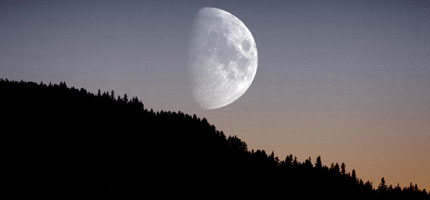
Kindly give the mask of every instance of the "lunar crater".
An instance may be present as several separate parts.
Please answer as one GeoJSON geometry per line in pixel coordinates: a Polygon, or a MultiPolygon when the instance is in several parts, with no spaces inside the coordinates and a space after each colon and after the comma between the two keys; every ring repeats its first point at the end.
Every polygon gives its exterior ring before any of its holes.
{"type": "Polygon", "coordinates": [[[227,12],[216,8],[203,8],[199,10],[194,23],[193,34],[191,39],[190,52],[189,71],[192,83],[192,90],[195,101],[204,109],[216,109],[230,104],[242,96],[250,86],[255,76],[257,70],[258,60],[256,44],[252,35],[248,28],[238,18],[227,12]]]}

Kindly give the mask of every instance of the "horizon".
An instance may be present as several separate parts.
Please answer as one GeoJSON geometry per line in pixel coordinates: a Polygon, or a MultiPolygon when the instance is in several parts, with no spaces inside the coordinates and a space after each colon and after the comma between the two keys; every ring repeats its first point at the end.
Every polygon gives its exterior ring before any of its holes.
{"type": "MultiPolygon", "coordinates": [[[[227,133],[220,129],[215,126],[217,125],[212,123],[204,117],[199,116],[194,113],[187,113],[180,110],[176,111],[166,110],[155,110],[152,108],[145,106],[145,102],[140,99],[136,96],[130,96],[126,93],[122,94],[117,94],[114,90],[106,91],[101,91],[99,88],[97,93],[89,91],[84,88],[80,88],[69,85],[64,81],[57,83],[44,83],[43,81],[38,83],[36,82],[31,82],[23,80],[9,80],[6,78],[4,79],[0,77],[0,81],[6,81],[20,83],[31,83],[44,86],[61,86],[63,83],[66,88],[72,89],[83,90],[97,97],[100,91],[100,95],[106,94],[109,95],[114,95],[112,100],[123,99],[125,94],[129,100],[136,98],[139,102],[143,104],[144,111],[149,112],[156,114],[164,112],[172,112],[177,114],[182,113],[191,117],[195,114],[198,120],[207,120],[207,122],[215,127],[217,131],[224,133],[228,137],[236,137],[238,136],[227,133]]],[[[295,155],[290,153],[284,157],[293,156],[300,164],[304,164],[309,160],[315,167],[315,162],[319,157],[323,167],[329,168],[334,166],[332,165],[339,165],[343,164],[347,165],[349,163],[339,162],[324,163],[324,159],[319,154],[315,159],[309,156],[301,160],[295,155]]],[[[373,189],[377,189],[380,182],[373,182],[369,180],[364,179],[357,176],[357,180],[361,180],[364,182],[369,182],[373,189]]],[[[392,186],[393,188],[399,185],[402,189],[412,185],[418,185],[412,181],[406,185],[400,185],[399,183],[393,184],[388,183],[387,186],[392,186]]],[[[260,149],[248,148],[248,152],[262,151],[268,154],[269,156],[269,152],[274,153],[276,152],[272,151],[267,151],[264,149],[260,149]]],[[[351,169],[346,168],[346,174],[350,175],[354,169],[355,174],[358,173],[356,169],[351,168],[351,169]]],[[[278,158],[280,162],[284,161],[284,158],[277,156],[279,155],[274,154],[275,158],[278,158]]],[[[427,189],[419,186],[417,187],[421,190],[425,189],[427,192],[427,189]]],[[[247,144],[245,140],[241,140],[246,144],[247,144]]],[[[386,179],[383,175],[381,178],[386,179]]]]}
{"type": "MultiPolygon", "coordinates": [[[[109,99],[115,102],[120,102],[122,101],[128,104],[137,104],[141,105],[142,111],[156,115],[163,113],[170,113],[174,115],[178,115],[183,114],[189,117],[194,120],[194,115],[197,121],[206,122],[209,126],[213,126],[217,132],[224,134],[228,138],[236,138],[243,142],[247,146],[246,142],[237,137],[237,135],[230,135],[222,130],[217,129],[215,124],[213,124],[204,117],[201,117],[195,114],[185,113],[180,111],[160,110],[154,110],[145,106],[144,102],[136,97],[130,97],[126,94],[122,95],[116,95],[114,90],[108,91],[102,91],[98,90],[97,94],[86,90],[85,88],[77,88],[73,86],[69,86],[66,82],[54,83],[49,82],[49,84],[41,82],[40,83],[24,81],[25,80],[11,80],[0,78],[0,83],[7,82],[5,83],[20,84],[34,84],[38,86],[45,87],[63,87],[67,90],[76,90],[74,91],[84,92],[89,95],[96,97],[103,97],[107,95],[109,99]]],[[[317,167],[319,162],[322,168],[332,169],[335,165],[339,170],[339,174],[343,170],[344,175],[351,176],[356,177],[358,182],[363,181],[363,183],[368,184],[368,182],[373,190],[377,190],[380,183],[378,184],[371,181],[363,179],[355,175],[358,172],[354,169],[346,170],[347,163],[340,162],[324,163],[322,158],[318,155],[314,162],[310,156],[301,162],[295,155],[291,154],[287,155],[285,159],[278,157],[273,151],[270,153],[264,149],[252,149],[246,148],[245,151],[254,154],[254,152],[260,152],[265,154],[268,156],[273,156],[279,166],[282,166],[283,162],[287,162],[288,159],[302,165],[306,165],[310,163],[312,167],[317,167]]],[[[402,189],[407,189],[413,186],[425,191],[427,190],[425,188],[421,188],[411,181],[409,187],[407,185],[403,186],[398,184],[397,185],[389,184],[385,186],[392,188],[399,187],[402,189]]],[[[385,180],[385,176],[380,178],[385,180]]],[[[51,95],[55,95],[55,93],[51,93],[51,95]]]]}

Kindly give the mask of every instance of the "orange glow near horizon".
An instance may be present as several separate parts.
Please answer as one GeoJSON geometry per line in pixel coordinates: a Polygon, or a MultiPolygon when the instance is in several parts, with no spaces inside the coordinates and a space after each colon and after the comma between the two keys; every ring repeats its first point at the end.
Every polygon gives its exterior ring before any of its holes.
{"type": "Polygon", "coordinates": [[[399,183],[401,187],[407,187],[410,183],[417,184],[421,188],[430,189],[430,158],[428,154],[430,150],[430,128],[428,124],[430,120],[430,114],[422,113],[405,113],[345,112],[291,112],[289,116],[282,115],[282,111],[253,114],[252,107],[241,106],[241,111],[236,111],[234,117],[228,117],[221,112],[204,112],[210,122],[214,124],[219,130],[223,130],[228,135],[237,135],[248,144],[249,149],[263,149],[269,152],[273,151],[282,160],[290,153],[298,157],[301,162],[310,156],[314,163],[317,156],[321,156],[324,165],[328,166],[332,163],[345,163],[349,172],[355,169],[358,177],[365,181],[370,180],[376,188],[380,182],[381,177],[384,177],[388,184],[395,186],[399,183]]]}

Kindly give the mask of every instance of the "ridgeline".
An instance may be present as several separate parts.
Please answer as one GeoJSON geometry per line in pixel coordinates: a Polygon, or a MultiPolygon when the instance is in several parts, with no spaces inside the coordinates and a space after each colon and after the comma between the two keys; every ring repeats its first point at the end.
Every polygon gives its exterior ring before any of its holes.
{"type": "Polygon", "coordinates": [[[3,173],[7,185],[5,191],[12,192],[16,197],[28,196],[51,198],[86,197],[111,198],[138,197],[160,199],[164,197],[186,197],[204,199],[219,198],[228,199],[232,198],[297,199],[385,199],[430,200],[430,194],[411,183],[409,187],[387,186],[383,177],[378,185],[374,185],[357,177],[355,170],[347,171],[344,164],[333,163],[329,166],[323,165],[320,156],[313,162],[310,158],[301,163],[292,154],[281,160],[272,153],[268,154],[263,150],[248,150],[246,143],[235,136],[227,136],[204,118],[177,112],[148,110],[137,98],[120,97],[111,92],[100,92],[93,94],[83,89],[70,88],[64,83],[47,85],[42,83],[8,81],[0,79],[0,92],[1,130],[5,150],[3,164],[6,168],[3,173]]]}

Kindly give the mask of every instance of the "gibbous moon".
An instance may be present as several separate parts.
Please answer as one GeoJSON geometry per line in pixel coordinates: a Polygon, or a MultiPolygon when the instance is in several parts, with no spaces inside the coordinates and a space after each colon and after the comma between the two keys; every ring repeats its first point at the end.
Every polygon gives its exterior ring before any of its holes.
{"type": "Polygon", "coordinates": [[[242,96],[250,86],[256,74],[258,63],[258,58],[256,44],[250,31],[243,22],[233,15],[221,9],[205,7],[199,10],[194,22],[193,31],[190,44],[189,55],[190,55],[188,68],[192,83],[192,92],[195,100],[203,109],[216,109],[230,104],[242,96]]]}

